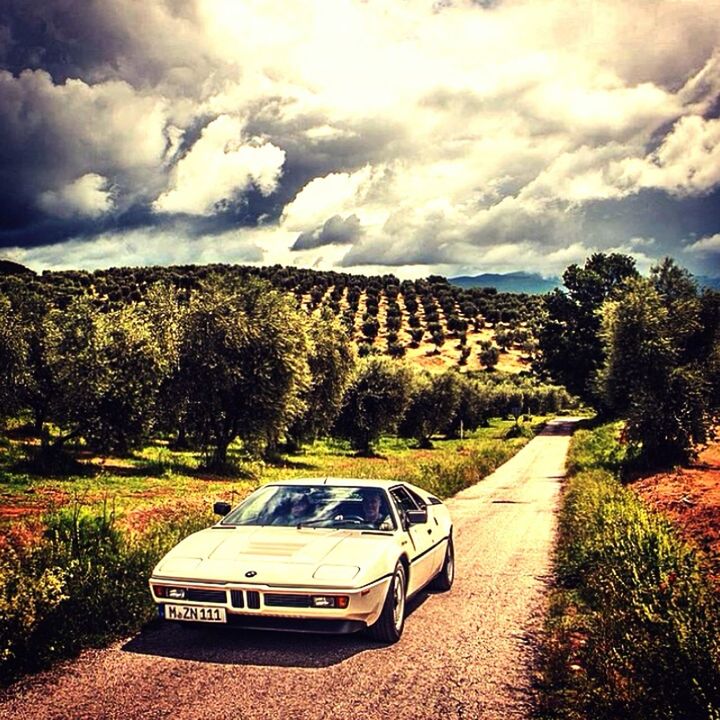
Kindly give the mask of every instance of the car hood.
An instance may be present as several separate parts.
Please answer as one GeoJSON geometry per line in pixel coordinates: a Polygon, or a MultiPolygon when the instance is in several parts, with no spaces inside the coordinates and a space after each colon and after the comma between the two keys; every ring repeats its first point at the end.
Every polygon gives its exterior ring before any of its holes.
{"type": "Polygon", "coordinates": [[[335,587],[356,587],[379,577],[383,572],[393,544],[392,535],[363,534],[358,531],[258,526],[246,526],[231,528],[216,526],[189,536],[172,549],[156,566],[152,576],[197,581],[268,585],[335,587]]]}

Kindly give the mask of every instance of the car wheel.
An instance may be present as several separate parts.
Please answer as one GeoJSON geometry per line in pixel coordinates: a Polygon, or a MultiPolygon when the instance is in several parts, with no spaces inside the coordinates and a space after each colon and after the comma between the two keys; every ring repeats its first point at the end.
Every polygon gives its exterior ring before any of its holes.
{"type": "Polygon", "coordinates": [[[455,570],[454,548],[452,535],[448,541],[445,558],[442,568],[432,581],[432,588],[442,591],[448,591],[452,586],[454,580],[455,570]]]}
{"type": "Polygon", "coordinates": [[[402,634],[405,617],[406,583],[406,572],[402,563],[398,561],[379,618],[369,629],[370,636],[377,641],[389,644],[398,641],[402,634]]]}

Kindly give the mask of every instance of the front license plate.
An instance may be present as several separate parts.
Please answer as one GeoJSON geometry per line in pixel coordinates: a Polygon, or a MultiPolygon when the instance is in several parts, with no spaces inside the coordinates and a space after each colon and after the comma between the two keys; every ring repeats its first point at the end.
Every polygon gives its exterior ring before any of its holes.
{"type": "Polygon", "coordinates": [[[227,623],[226,608],[213,608],[166,604],[165,607],[165,618],[169,620],[216,623],[227,623]]]}

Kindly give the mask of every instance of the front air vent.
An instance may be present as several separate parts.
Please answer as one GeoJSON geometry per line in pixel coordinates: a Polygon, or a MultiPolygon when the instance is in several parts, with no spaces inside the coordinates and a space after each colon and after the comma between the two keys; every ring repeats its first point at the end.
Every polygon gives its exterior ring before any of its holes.
{"type": "Polygon", "coordinates": [[[252,542],[248,544],[243,552],[243,555],[274,556],[272,557],[288,557],[293,555],[306,546],[306,542],[286,542],[282,543],[278,542],[252,542]]]}
{"type": "Polygon", "coordinates": [[[186,600],[198,602],[215,603],[227,603],[226,591],[189,588],[186,594],[186,600]]]}
{"type": "Polygon", "coordinates": [[[265,606],[274,607],[288,607],[305,608],[310,607],[310,595],[278,593],[266,593],[264,596],[264,602],[265,606]]]}
{"type": "Polygon", "coordinates": [[[244,608],[244,596],[242,590],[231,590],[231,605],[236,608],[244,608]]]}
{"type": "Polygon", "coordinates": [[[260,609],[260,593],[256,591],[247,591],[247,604],[248,608],[253,609],[260,609]]]}

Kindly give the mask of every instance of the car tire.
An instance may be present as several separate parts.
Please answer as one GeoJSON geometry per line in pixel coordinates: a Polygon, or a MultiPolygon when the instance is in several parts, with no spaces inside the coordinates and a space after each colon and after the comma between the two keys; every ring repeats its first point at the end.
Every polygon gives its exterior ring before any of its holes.
{"type": "Polygon", "coordinates": [[[448,591],[452,586],[454,579],[455,569],[454,546],[452,536],[449,536],[444,562],[441,569],[432,581],[431,588],[441,591],[448,591]]]}
{"type": "Polygon", "coordinates": [[[396,642],[400,639],[403,631],[405,618],[405,604],[407,588],[407,576],[405,568],[402,562],[398,561],[390,583],[380,616],[376,622],[367,629],[372,639],[389,645],[396,642]]]}

